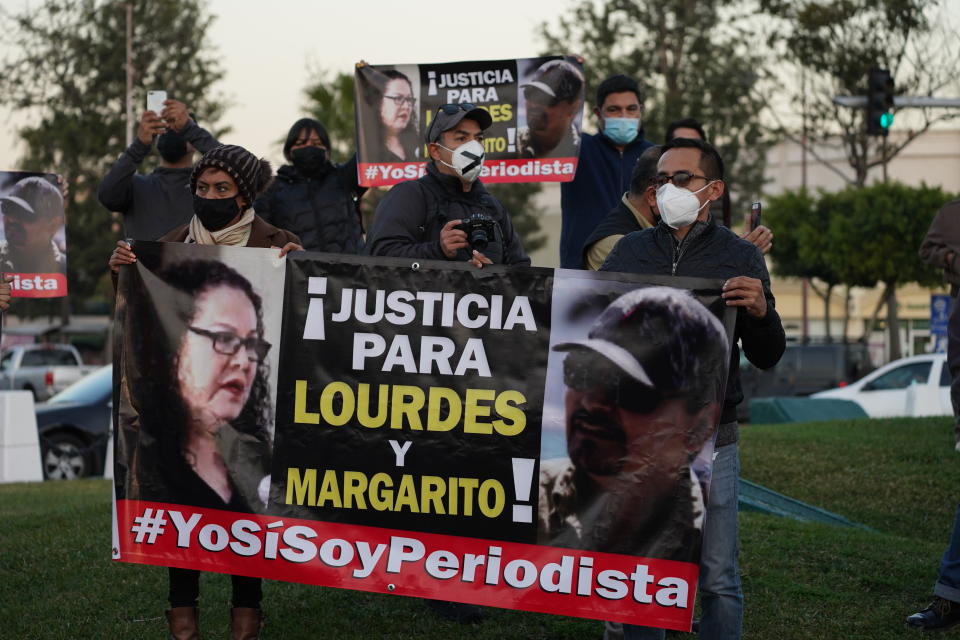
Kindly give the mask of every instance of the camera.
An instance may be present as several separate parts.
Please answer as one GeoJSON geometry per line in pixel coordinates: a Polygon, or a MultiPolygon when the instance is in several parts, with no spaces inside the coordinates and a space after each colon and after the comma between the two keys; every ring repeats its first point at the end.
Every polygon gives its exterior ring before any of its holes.
{"type": "Polygon", "coordinates": [[[489,243],[495,239],[495,227],[496,223],[488,214],[477,212],[464,217],[461,222],[456,228],[467,233],[467,238],[471,248],[482,252],[487,247],[489,243]]]}

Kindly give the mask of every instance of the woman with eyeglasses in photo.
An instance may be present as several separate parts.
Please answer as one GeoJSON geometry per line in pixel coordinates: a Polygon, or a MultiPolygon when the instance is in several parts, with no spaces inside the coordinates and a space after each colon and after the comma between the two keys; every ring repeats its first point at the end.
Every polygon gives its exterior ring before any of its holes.
{"type": "MultiPolygon", "coordinates": [[[[118,458],[120,466],[130,465],[119,474],[126,498],[182,504],[229,511],[258,512],[265,507],[271,451],[269,436],[270,407],[265,357],[270,347],[263,339],[261,300],[245,277],[220,262],[190,260],[166,266],[156,274],[172,288],[171,307],[156,307],[141,288],[131,288],[117,304],[125,304],[131,322],[124,337],[123,355],[129,387],[123,395],[138,401],[133,417],[120,412],[118,458]]],[[[273,226],[257,215],[251,205],[273,179],[269,163],[239,146],[223,145],[207,152],[191,173],[195,216],[159,239],[164,242],[279,249],[279,256],[302,248],[296,235],[273,226]]],[[[199,571],[170,567],[167,618],[172,639],[199,639],[199,571]]],[[[231,638],[247,640],[258,639],[262,621],[262,579],[232,575],[231,638]]],[[[130,243],[119,241],[109,261],[113,274],[137,260],[130,243]]]]}
{"type": "Polygon", "coordinates": [[[363,158],[368,162],[405,162],[418,161],[420,155],[417,110],[417,101],[411,81],[405,74],[397,70],[378,71],[366,94],[366,101],[374,115],[372,136],[368,138],[382,143],[369,158],[363,158]]]}
{"type": "MultiPolygon", "coordinates": [[[[269,489],[271,446],[269,427],[271,418],[267,357],[271,345],[265,341],[261,299],[244,276],[219,261],[189,260],[171,263],[154,273],[170,290],[160,306],[141,288],[130,289],[127,298],[128,331],[124,337],[125,384],[136,409],[133,417],[120,410],[119,461],[127,467],[124,484],[125,498],[239,512],[262,513],[269,489]]],[[[200,570],[169,567],[169,609],[166,613],[171,639],[199,638],[199,614],[200,570]]],[[[231,638],[257,639],[262,623],[262,579],[232,575],[231,638]]]]}

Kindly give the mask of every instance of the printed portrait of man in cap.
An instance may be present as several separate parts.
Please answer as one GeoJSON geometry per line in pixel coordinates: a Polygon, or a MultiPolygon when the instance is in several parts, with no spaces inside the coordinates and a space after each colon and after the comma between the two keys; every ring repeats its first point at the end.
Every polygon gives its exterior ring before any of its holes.
{"type": "Polygon", "coordinates": [[[729,350],[728,338],[721,322],[689,292],[666,287],[648,287],[631,291],[614,300],[594,321],[586,338],[556,345],[553,350],[566,353],[563,364],[566,447],[569,458],[541,462],[538,516],[538,543],[681,561],[697,562],[705,509],[704,488],[692,467],[695,459],[712,437],[720,415],[729,350]]]}
{"type": "Polygon", "coordinates": [[[583,74],[573,63],[563,60],[551,60],[539,66],[529,78],[520,84],[525,115],[526,125],[519,128],[517,136],[518,158],[572,157],[576,155],[579,144],[579,120],[582,110],[585,83],[583,74]]]}
{"type": "Polygon", "coordinates": [[[66,257],[54,241],[54,237],[64,224],[64,209],[63,198],[58,187],[42,176],[32,176],[18,180],[0,199],[0,213],[2,217],[4,240],[0,247],[0,271],[18,273],[66,273],[66,257]]]}

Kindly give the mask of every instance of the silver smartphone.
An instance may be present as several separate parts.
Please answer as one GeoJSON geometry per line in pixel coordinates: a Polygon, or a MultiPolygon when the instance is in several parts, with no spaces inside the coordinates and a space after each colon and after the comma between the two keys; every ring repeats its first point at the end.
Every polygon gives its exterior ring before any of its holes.
{"type": "Polygon", "coordinates": [[[167,99],[167,92],[162,90],[154,90],[152,91],[148,91],[147,96],[146,109],[155,113],[159,116],[164,107],[164,103],[167,99]]]}

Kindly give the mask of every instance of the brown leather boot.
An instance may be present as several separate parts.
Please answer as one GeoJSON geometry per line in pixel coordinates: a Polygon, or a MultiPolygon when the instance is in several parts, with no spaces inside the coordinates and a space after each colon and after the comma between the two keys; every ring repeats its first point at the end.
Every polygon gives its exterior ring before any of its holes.
{"type": "Polygon", "coordinates": [[[197,607],[175,607],[166,611],[166,615],[169,627],[171,640],[199,640],[200,636],[199,627],[199,612],[197,607]]]}
{"type": "Polygon", "coordinates": [[[231,609],[231,640],[258,640],[264,617],[262,610],[258,608],[236,607],[231,609]]]}

